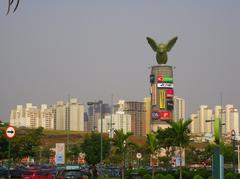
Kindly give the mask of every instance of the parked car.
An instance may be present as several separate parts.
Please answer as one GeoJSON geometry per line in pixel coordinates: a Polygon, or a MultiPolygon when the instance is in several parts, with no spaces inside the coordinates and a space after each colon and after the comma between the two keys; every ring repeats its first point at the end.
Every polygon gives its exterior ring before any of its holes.
{"type": "Polygon", "coordinates": [[[85,175],[84,172],[80,171],[82,170],[76,169],[66,169],[59,171],[56,177],[58,179],[83,179],[85,175]]]}
{"type": "Polygon", "coordinates": [[[47,170],[25,170],[27,171],[23,171],[22,174],[22,179],[55,179],[55,176],[51,174],[51,172],[47,170]]]}

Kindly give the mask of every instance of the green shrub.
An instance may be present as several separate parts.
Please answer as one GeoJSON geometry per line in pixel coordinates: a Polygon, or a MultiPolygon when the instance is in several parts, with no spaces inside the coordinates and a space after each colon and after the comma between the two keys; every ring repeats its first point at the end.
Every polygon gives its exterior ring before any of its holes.
{"type": "Polygon", "coordinates": [[[152,179],[152,176],[149,174],[145,174],[143,177],[143,179],[152,179]]]}
{"type": "Polygon", "coordinates": [[[137,170],[137,172],[140,176],[144,176],[144,175],[148,174],[147,170],[143,168],[141,168],[137,170]]]}
{"type": "Polygon", "coordinates": [[[196,175],[192,178],[195,179],[205,179],[203,177],[199,175],[196,175]]]}
{"type": "Polygon", "coordinates": [[[209,176],[208,179],[212,179],[212,176],[209,176]]]}
{"type": "Polygon", "coordinates": [[[167,174],[165,177],[165,179],[174,179],[174,178],[171,174],[167,174]]]}
{"type": "Polygon", "coordinates": [[[155,179],[165,179],[164,175],[159,173],[157,175],[156,173],[155,179]]]}
{"type": "Polygon", "coordinates": [[[225,176],[225,179],[236,179],[236,177],[232,172],[228,172],[225,176]]]}

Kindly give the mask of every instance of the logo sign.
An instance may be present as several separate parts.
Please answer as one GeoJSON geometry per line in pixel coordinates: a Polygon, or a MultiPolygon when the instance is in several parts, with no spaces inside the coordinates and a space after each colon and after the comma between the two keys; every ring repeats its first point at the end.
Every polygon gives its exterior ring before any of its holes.
{"type": "Polygon", "coordinates": [[[8,126],[6,130],[6,136],[10,139],[14,137],[15,137],[16,132],[14,127],[10,126],[8,126]]]}
{"type": "Polygon", "coordinates": [[[55,158],[56,164],[64,164],[65,162],[65,144],[63,143],[56,143],[56,153],[55,158]]]}
{"type": "Polygon", "coordinates": [[[172,109],[173,111],[174,105],[173,100],[169,100],[168,102],[167,100],[167,110],[171,111],[172,109]]]}
{"type": "Polygon", "coordinates": [[[140,159],[142,158],[142,154],[141,153],[137,153],[136,156],[139,160],[140,159]]]}
{"type": "Polygon", "coordinates": [[[173,78],[170,76],[165,76],[159,75],[157,78],[157,82],[162,83],[162,82],[169,83],[173,83],[173,78]]]}
{"type": "Polygon", "coordinates": [[[165,112],[160,112],[160,119],[163,120],[170,120],[171,116],[171,115],[170,111],[163,111],[165,112]]]}
{"type": "Polygon", "coordinates": [[[173,84],[171,83],[158,83],[157,86],[159,88],[173,88],[173,84]]]}
{"type": "Polygon", "coordinates": [[[160,117],[159,112],[155,111],[153,111],[152,114],[152,119],[155,120],[159,119],[160,117]]]}
{"type": "Polygon", "coordinates": [[[174,90],[172,89],[167,89],[166,92],[166,97],[169,98],[173,98],[174,94],[174,90]]]}

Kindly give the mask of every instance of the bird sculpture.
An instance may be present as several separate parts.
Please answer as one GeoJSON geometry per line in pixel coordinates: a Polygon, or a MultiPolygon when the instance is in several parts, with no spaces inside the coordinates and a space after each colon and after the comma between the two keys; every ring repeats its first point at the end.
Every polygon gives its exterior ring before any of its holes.
{"type": "Polygon", "coordinates": [[[169,52],[172,48],[176,42],[178,38],[179,37],[175,37],[171,39],[171,40],[166,43],[163,43],[157,44],[152,38],[148,37],[146,38],[149,44],[153,50],[155,53],[156,51],[156,59],[158,64],[166,64],[168,59],[167,52],[169,52]]]}
{"type": "MultiPolygon", "coordinates": [[[[8,0],[8,9],[6,15],[8,15],[10,11],[11,6],[13,6],[13,4],[14,0],[8,0]]],[[[20,0],[15,0],[17,1],[15,6],[13,12],[14,13],[18,7],[20,0]]]]}

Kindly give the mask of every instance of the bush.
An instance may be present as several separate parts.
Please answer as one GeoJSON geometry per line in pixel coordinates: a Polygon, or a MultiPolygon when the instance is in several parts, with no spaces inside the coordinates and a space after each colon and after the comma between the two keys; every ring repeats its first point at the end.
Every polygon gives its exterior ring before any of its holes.
{"type": "Polygon", "coordinates": [[[225,179],[236,179],[236,177],[232,172],[228,172],[225,176],[225,179]]]}
{"type": "Polygon", "coordinates": [[[165,177],[165,179],[174,179],[174,178],[171,174],[167,174],[165,177]]]}
{"type": "Polygon", "coordinates": [[[152,176],[149,174],[145,174],[143,177],[143,179],[152,179],[152,176]]]}
{"type": "Polygon", "coordinates": [[[143,168],[141,168],[137,170],[137,172],[140,176],[144,176],[144,175],[148,174],[147,170],[143,168]]]}
{"type": "Polygon", "coordinates": [[[205,179],[203,177],[199,175],[196,175],[192,178],[195,179],[205,179]]]}
{"type": "Polygon", "coordinates": [[[208,179],[212,179],[212,176],[209,176],[208,179]]]}
{"type": "Polygon", "coordinates": [[[165,179],[164,175],[159,173],[155,176],[155,179],[165,179]]]}

